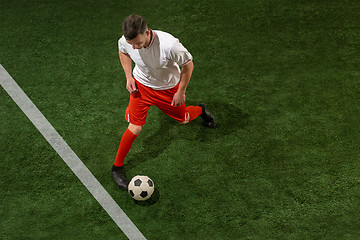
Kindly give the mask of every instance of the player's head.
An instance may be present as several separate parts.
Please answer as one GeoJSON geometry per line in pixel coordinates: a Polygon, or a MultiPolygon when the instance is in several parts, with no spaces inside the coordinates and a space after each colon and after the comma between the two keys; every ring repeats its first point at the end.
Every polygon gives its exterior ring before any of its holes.
{"type": "Polygon", "coordinates": [[[148,41],[149,32],[148,27],[146,21],[142,16],[136,15],[131,15],[127,17],[124,19],[122,29],[123,30],[123,34],[127,42],[132,45],[134,49],[139,49],[147,45],[148,41]]]}

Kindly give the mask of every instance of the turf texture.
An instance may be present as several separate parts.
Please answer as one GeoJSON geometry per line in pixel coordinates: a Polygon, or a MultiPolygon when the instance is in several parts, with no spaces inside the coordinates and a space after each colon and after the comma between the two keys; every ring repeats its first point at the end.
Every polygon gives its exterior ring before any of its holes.
{"type": "MultiPolygon", "coordinates": [[[[357,239],[360,234],[360,54],[360,2],[355,0],[335,1],[318,0],[306,1],[237,1],[233,0],[217,1],[149,1],[79,0],[49,1],[2,0],[0,12],[0,62],[145,236],[150,239],[357,239]],[[127,125],[123,117],[129,96],[125,88],[125,80],[118,57],[117,41],[121,36],[121,23],[126,16],[133,13],[143,15],[147,20],[150,28],[169,32],[176,36],[193,55],[195,67],[187,92],[187,104],[206,103],[217,119],[217,129],[205,129],[200,119],[184,126],[178,124],[155,108],[150,109],[147,122],[125,162],[129,178],[142,173],[154,179],[156,191],[150,202],[137,203],[113,184],[109,171],[113,163],[121,136],[127,125]]],[[[0,105],[1,109],[1,206],[0,239],[126,239],[126,237],[4,91],[1,89],[0,105]]]]}

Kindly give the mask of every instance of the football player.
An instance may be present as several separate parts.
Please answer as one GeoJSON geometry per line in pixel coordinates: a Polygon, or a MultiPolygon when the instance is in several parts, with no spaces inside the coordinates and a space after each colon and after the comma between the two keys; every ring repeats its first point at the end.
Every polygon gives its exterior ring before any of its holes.
{"type": "Polygon", "coordinates": [[[206,105],[202,104],[195,106],[185,106],[185,95],[194,67],[192,56],[186,48],[181,44],[177,38],[166,32],[149,29],[145,19],[141,16],[137,15],[129,15],[123,22],[123,35],[118,42],[120,62],[124,70],[127,82],[126,87],[130,94],[130,98],[128,106],[125,113],[125,118],[129,123],[128,127],[123,134],[114,164],[111,170],[111,174],[116,184],[122,189],[127,190],[128,182],[123,169],[124,160],[131,148],[134,141],[141,131],[145,123],[147,114],[150,106],[156,106],[163,112],[176,120],[182,124],[188,123],[199,116],[204,119],[206,126],[211,128],[215,128],[216,124],[214,116],[210,113],[206,105]],[[134,69],[132,69],[132,62],[136,63],[134,69]]]}

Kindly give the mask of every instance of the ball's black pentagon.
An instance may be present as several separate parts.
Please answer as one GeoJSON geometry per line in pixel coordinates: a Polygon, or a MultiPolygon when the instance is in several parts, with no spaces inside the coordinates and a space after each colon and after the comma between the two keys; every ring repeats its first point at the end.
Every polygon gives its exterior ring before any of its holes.
{"type": "Polygon", "coordinates": [[[139,186],[141,185],[142,181],[139,179],[138,179],[134,181],[134,185],[138,187],[139,186]]]}
{"type": "Polygon", "coordinates": [[[146,191],[142,191],[140,195],[143,199],[144,198],[148,196],[148,192],[146,191]]]}
{"type": "Polygon", "coordinates": [[[153,187],[153,184],[152,180],[149,179],[147,182],[150,187],[153,187]]]}
{"type": "Polygon", "coordinates": [[[133,191],[131,190],[130,189],[129,193],[131,196],[132,197],[136,196],[135,195],[133,191]]]}

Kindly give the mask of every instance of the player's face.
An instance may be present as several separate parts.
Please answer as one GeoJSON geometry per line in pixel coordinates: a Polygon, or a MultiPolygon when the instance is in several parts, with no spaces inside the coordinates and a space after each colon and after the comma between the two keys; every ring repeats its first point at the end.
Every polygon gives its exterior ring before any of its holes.
{"type": "Polygon", "coordinates": [[[150,39],[149,41],[150,31],[148,30],[143,34],[138,34],[136,38],[131,40],[126,40],[128,43],[132,45],[133,49],[140,49],[149,45],[150,39]]]}

